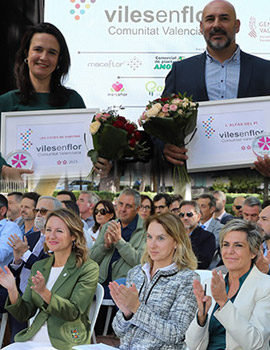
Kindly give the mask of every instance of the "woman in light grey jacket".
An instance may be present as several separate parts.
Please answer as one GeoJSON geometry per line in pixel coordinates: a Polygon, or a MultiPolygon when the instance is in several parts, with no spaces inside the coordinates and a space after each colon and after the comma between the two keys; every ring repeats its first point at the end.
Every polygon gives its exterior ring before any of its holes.
{"type": "Polygon", "coordinates": [[[195,313],[196,307],[196,301],[192,291],[193,280],[199,276],[193,271],[197,266],[196,258],[192,250],[191,244],[180,219],[171,213],[166,213],[158,216],[150,217],[146,223],[147,235],[147,241],[145,253],[142,258],[142,265],[138,265],[129,271],[126,286],[112,282],[109,287],[113,298],[119,310],[113,322],[113,327],[116,333],[120,338],[120,349],[125,350],[129,349],[136,350],[185,349],[185,333],[195,313]]]}

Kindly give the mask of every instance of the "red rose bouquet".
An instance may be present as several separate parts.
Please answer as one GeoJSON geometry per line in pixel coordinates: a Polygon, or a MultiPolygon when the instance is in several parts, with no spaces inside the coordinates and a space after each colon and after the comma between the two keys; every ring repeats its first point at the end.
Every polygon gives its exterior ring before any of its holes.
{"type": "MultiPolygon", "coordinates": [[[[198,103],[193,102],[191,97],[187,97],[180,94],[173,94],[169,97],[156,99],[148,104],[145,110],[139,119],[139,124],[143,126],[144,130],[151,135],[157,137],[167,143],[180,147],[186,147],[185,138],[192,133],[194,134],[196,130],[197,119],[198,103]]],[[[185,162],[183,166],[174,166],[173,178],[176,182],[176,175],[178,175],[178,179],[181,185],[184,185],[190,181],[185,162]]]]}
{"type": "Polygon", "coordinates": [[[90,157],[93,163],[97,162],[98,156],[109,160],[138,160],[142,159],[146,156],[147,150],[141,142],[142,136],[136,124],[127,120],[125,117],[118,115],[115,110],[110,110],[106,112],[99,113],[94,116],[91,124],[90,125],[90,132],[92,136],[94,149],[90,150],[87,155],[90,157]]]}

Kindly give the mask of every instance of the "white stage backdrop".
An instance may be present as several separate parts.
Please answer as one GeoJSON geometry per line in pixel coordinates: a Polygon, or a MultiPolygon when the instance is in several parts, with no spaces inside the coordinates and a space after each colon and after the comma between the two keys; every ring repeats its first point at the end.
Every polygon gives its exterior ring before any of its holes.
{"type": "MultiPolygon", "coordinates": [[[[54,24],[62,31],[67,41],[71,53],[72,63],[69,80],[66,85],[78,91],[82,96],[88,108],[104,108],[121,105],[126,108],[122,114],[136,122],[148,101],[160,96],[163,90],[165,77],[169,71],[173,61],[184,59],[204,51],[205,43],[199,32],[199,21],[202,9],[208,1],[202,0],[135,0],[45,0],[45,20],[54,24]]],[[[260,7],[256,1],[232,0],[241,23],[240,33],[236,36],[242,50],[267,59],[270,59],[270,23],[269,19],[270,5],[269,0],[259,0],[260,7]]]]}

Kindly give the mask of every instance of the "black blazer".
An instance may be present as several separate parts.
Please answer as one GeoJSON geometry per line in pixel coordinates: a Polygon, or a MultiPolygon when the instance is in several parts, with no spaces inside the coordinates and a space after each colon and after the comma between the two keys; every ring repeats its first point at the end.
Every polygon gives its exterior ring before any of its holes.
{"type": "Polygon", "coordinates": [[[216,249],[215,238],[214,234],[201,228],[200,226],[197,226],[193,231],[190,237],[193,251],[196,256],[198,260],[198,269],[207,269],[211,262],[215,251],[216,249]]]}
{"type": "MultiPolygon", "coordinates": [[[[162,97],[166,97],[172,93],[187,93],[187,96],[193,96],[193,101],[208,101],[209,99],[207,92],[205,80],[205,69],[206,53],[204,53],[188,58],[182,61],[174,62],[171,70],[167,76],[165,82],[165,88],[162,94],[162,97]]],[[[240,73],[238,91],[237,97],[240,98],[262,96],[266,96],[270,95],[270,61],[240,51],[240,73]]],[[[166,174],[167,172],[171,172],[172,165],[163,158],[164,142],[154,136],[152,139],[154,146],[154,155],[153,166],[157,172],[166,174]]]]}
{"type": "Polygon", "coordinates": [[[228,213],[225,213],[222,218],[221,217],[220,223],[224,225],[228,222],[236,218],[232,215],[228,213]]]}
{"type": "MultiPolygon", "coordinates": [[[[162,96],[167,96],[173,93],[182,93],[186,92],[188,96],[192,95],[194,101],[207,101],[209,100],[206,88],[205,77],[205,70],[206,52],[202,54],[194,56],[181,61],[174,62],[171,70],[166,78],[164,90],[162,96]]],[[[237,98],[264,96],[270,95],[270,61],[240,51],[240,74],[237,98]]]]}

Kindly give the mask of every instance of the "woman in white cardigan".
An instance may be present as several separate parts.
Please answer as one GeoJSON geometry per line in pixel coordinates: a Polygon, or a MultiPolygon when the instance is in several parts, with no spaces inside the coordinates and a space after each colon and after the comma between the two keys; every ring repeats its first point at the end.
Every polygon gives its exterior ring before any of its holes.
{"type": "Polygon", "coordinates": [[[234,350],[244,350],[269,349],[270,329],[269,325],[270,315],[270,276],[264,274],[258,270],[254,263],[260,251],[262,237],[253,223],[238,219],[231,221],[224,227],[220,233],[220,242],[222,258],[225,266],[228,270],[228,274],[223,278],[222,273],[218,273],[214,270],[213,275],[207,286],[208,291],[211,291],[212,296],[204,296],[205,287],[195,280],[193,285],[198,307],[197,315],[190,325],[186,335],[186,340],[189,350],[219,350],[223,349],[234,350]]]}

